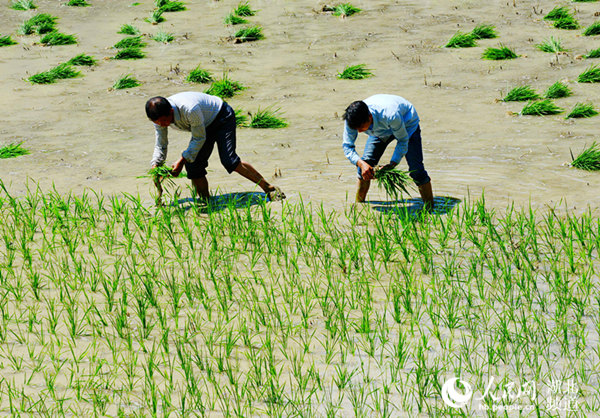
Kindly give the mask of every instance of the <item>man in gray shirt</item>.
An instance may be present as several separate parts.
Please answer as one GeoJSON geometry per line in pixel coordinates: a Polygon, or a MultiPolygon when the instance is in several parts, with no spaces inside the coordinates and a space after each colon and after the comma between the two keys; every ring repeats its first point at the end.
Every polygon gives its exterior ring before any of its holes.
{"type": "Polygon", "coordinates": [[[168,140],[168,126],[181,130],[191,132],[191,138],[187,148],[172,166],[172,174],[177,177],[185,165],[187,176],[192,182],[199,196],[205,199],[210,198],[206,169],[208,161],[216,143],[221,163],[230,174],[234,171],[261,187],[270,200],[281,200],[285,198],[285,194],[277,187],[267,182],[257,170],[250,164],[241,160],[236,153],[236,130],[235,113],[231,107],[219,97],[197,92],[182,92],[166,98],[158,96],[148,100],[146,104],[146,113],[148,117],[155,125],[156,143],[151,163],[153,167],[163,164],[167,156],[168,140]]]}

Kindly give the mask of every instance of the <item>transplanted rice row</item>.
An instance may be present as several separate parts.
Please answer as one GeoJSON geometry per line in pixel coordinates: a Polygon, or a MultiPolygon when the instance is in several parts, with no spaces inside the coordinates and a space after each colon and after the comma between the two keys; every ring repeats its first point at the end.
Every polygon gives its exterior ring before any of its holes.
{"type": "MultiPolygon", "coordinates": [[[[597,346],[600,314],[597,298],[600,245],[600,221],[596,213],[571,214],[559,208],[490,210],[483,201],[461,203],[445,215],[414,215],[401,209],[384,213],[358,208],[337,212],[301,203],[278,206],[262,203],[250,207],[235,202],[203,212],[183,206],[147,207],[136,195],[110,196],[95,192],[78,196],[32,189],[21,197],[11,196],[0,182],[0,216],[11,221],[0,223],[1,280],[0,355],[4,376],[22,376],[0,381],[0,409],[4,414],[59,415],[66,410],[75,416],[230,415],[326,416],[330,410],[341,416],[365,416],[379,410],[382,416],[456,415],[441,399],[441,385],[447,376],[460,375],[480,397],[492,376],[503,382],[537,382],[534,393],[519,400],[545,416],[554,413],[544,400],[554,381],[568,377],[577,391],[578,413],[597,416],[600,400],[594,373],[600,366],[597,346]]],[[[481,412],[469,403],[460,410],[470,417],[481,412]]]]}

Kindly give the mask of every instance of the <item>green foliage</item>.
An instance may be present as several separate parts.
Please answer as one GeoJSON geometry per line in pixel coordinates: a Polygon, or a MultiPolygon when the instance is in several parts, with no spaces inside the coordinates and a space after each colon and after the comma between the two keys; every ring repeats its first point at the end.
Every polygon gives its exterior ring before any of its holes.
{"type": "Polygon", "coordinates": [[[234,81],[230,80],[228,76],[224,74],[223,79],[219,80],[215,80],[211,85],[205,92],[205,93],[223,98],[231,98],[238,92],[246,88],[241,83],[234,81]]]}
{"type": "Polygon", "coordinates": [[[48,33],[41,38],[40,42],[47,46],[65,45],[76,44],[78,39],[73,35],[64,34],[57,31],[52,32],[48,33]]]}
{"type": "Polygon", "coordinates": [[[56,22],[58,18],[45,13],[41,13],[31,18],[24,22],[19,29],[19,33],[25,35],[36,33],[41,35],[42,34],[54,31],[55,29],[56,22]]]}
{"type": "Polygon", "coordinates": [[[577,158],[573,158],[573,154],[571,153],[572,160],[571,165],[576,168],[589,171],[596,171],[600,170],[600,148],[596,142],[593,142],[591,146],[580,153],[577,158]]]}
{"type": "Polygon", "coordinates": [[[582,73],[578,76],[578,82],[583,83],[595,83],[600,82],[600,68],[597,67],[599,66],[593,65],[587,69],[582,73]]]}
{"type": "Polygon", "coordinates": [[[146,43],[142,41],[142,37],[141,36],[137,36],[135,37],[128,37],[124,38],[115,44],[113,47],[117,49],[134,48],[140,48],[146,46],[146,43]]]}
{"type": "Polygon", "coordinates": [[[135,59],[140,59],[145,57],[145,55],[143,51],[138,47],[127,47],[129,48],[124,48],[119,50],[115,56],[114,59],[120,59],[124,60],[135,59]]]}
{"type": "Polygon", "coordinates": [[[260,107],[257,112],[252,116],[249,126],[252,128],[282,128],[288,126],[288,124],[279,114],[279,109],[275,109],[269,108],[261,110],[260,107]]]}
{"type": "Polygon", "coordinates": [[[67,4],[69,6],[79,7],[83,7],[90,6],[90,4],[85,0],[69,0],[67,4]]]}
{"type": "Polygon", "coordinates": [[[367,69],[365,64],[357,64],[359,65],[348,66],[340,73],[337,74],[337,78],[342,79],[349,79],[354,80],[367,78],[373,76],[373,75],[370,69],[367,69]]]}
{"type": "Polygon", "coordinates": [[[173,41],[175,39],[173,34],[163,31],[159,31],[151,38],[157,42],[164,43],[169,43],[173,41]]]}
{"type": "Polygon", "coordinates": [[[543,52],[554,53],[562,52],[567,50],[566,48],[562,47],[560,38],[555,38],[551,36],[550,38],[544,41],[540,44],[536,45],[537,48],[543,52]]]}
{"type": "Polygon", "coordinates": [[[407,186],[412,180],[408,172],[395,167],[388,167],[384,166],[375,170],[375,180],[377,181],[378,187],[384,190],[388,196],[396,200],[398,199],[402,192],[410,194],[407,189],[407,186]]]}
{"type": "Polygon", "coordinates": [[[10,7],[11,8],[15,10],[19,10],[23,11],[27,10],[36,9],[37,7],[33,2],[32,0],[12,0],[10,7]]]}
{"type": "Polygon", "coordinates": [[[123,24],[120,29],[121,30],[117,33],[129,35],[139,35],[140,33],[139,29],[134,26],[130,24],[123,24]]]}
{"type": "Polygon", "coordinates": [[[577,103],[571,111],[566,118],[587,118],[595,116],[598,114],[593,105],[588,103],[577,103]]]}
{"type": "Polygon", "coordinates": [[[515,87],[504,97],[503,101],[507,102],[510,101],[524,101],[535,100],[540,98],[539,94],[533,90],[530,86],[526,85],[525,86],[515,87]]]}
{"type": "Polygon", "coordinates": [[[125,75],[118,79],[113,85],[113,89],[123,89],[136,87],[141,85],[141,83],[134,77],[130,75],[125,75]]]}
{"type": "Polygon", "coordinates": [[[163,12],[177,12],[186,10],[185,4],[183,2],[177,1],[168,1],[158,8],[163,12]]]}
{"type": "Polygon", "coordinates": [[[242,2],[244,3],[239,3],[235,10],[233,11],[234,15],[247,17],[255,15],[257,11],[250,8],[249,2],[242,2]]]}
{"type": "Polygon", "coordinates": [[[335,16],[348,17],[358,13],[362,11],[361,9],[356,7],[349,3],[344,3],[342,4],[336,5],[333,9],[333,13],[335,16]]]}
{"type": "Polygon", "coordinates": [[[495,30],[495,26],[482,24],[477,26],[471,31],[471,35],[476,39],[488,39],[497,38],[498,34],[495,30]]]}
{"type": "Polygon", "coordinates": [[[0,159],[4,159],[13,158],[24,155],[31,154],[27,149],[21,147],[22,141],[21,143],[11,144],[5,145],[7,146],[0,147],[0,159]]]}
{"type": "Polygon", "coordinates": [[[235,109],[236,128],[237,127],[247,127],[248,125],[248,121],[249,119],[248,114],[241,109],[235,109]]]}
{"type": "Polygon", "coordinates": [[[165,18],[162,16],[164,12],[160,9],[157,9],[153,11],[149,17],[145,19],[147,22],[155,25],[157,24],[165,21],[165,18]]]}
{"type": "Polygon", "coordinates": [[[569,15],[568,16],[562,17],[554,21],[553,27],[560,29],[572,30],[577,29],[580,27],[578,22],[573,16],[569,15]]]}
{"type": "Polygon", "coordinates": [[[549,99],[545,99],[543,100],[534,102],[530,102],[525,106],[521,112],[521,115],[532,115],[536,116],[547,115],[552,115],[562,113],[565,109],[560,108],[549,99]]]}
{"type": "Polygon", "coordinates": [[[198,67],[193,70],[189,74],[186,79],[187,82],[198,83],[207,83],[213,80],[213,76],[210,72],[199,67],[198,67]]]}
{"type": "Polygon", "coordinates": [[[543,97],[550,99],[563,98],[572,95],[572,90],[565,84],[559,81],[557,81],[548,88],[543,97]]]}
{"type": "Polygon", "coordinates": [[[229,13],[224,19],[224,23],[227,25],[233,25],[244,24],[248,22],[248,20],[247,20],[242,17],[238,16],[233,13],[229,13]]]}
{"type": "Polygon", "coordinates": [[[598,49],[592,50],[584,57],[589,59],[592,58],[600,58],[600,48],[596,48],[598,49]]]}
{"type": "Polygon", "coordinates": [[[95,65],[97,61],[94,57],[84,54],[80,54],[68,60],[67,64],[77,66],[91,66],[95,65]]]}
{"type": "Polygon", "coordinates": [[[5,35],[7,36],[0,36],[0,47],[14,45],[18,43],[12,39],[10,35],[5,35]]]}
{"type": "Polygon", "coordinates": [[[465,34],[459,31],[455,33],[445,46],[445,47],[450,48],[459,48],[476,47],[476,38],[470,33],[465,34]]]}
{"type": "Polygon", "coordinates": [[[566,6],[557,6],[547,14],[544,18],[544,20],[551,20],[555,21],[564,18],[572,17],[572,15],[568,7],[566,6]]]}
{"type": "Polygon", "coordinates": [[[253,26],[251,27],[243,28],[237,31],[234,36],[238,42],[247,42],[259,40],[264,39],[264,35],[262,32],[262,26],[253,26]]]}
{"type": "Polygon", "coordinates": [[[585,29],[584,33],[584,36],[592,36],[599,35],[600,33],[600,21],[597,21],[585,29]]]}
{"type": "Polygon", "coordinates": [[[514,59],[518,57],[516,53],[507,47],[500,45],[499,48],[487,48],[484,52],[482,56],[484,59],[495,60],[501,60],[514,59]]]}
{"type": "Polygon", "coordinates": [[[28,78],[33,84],[50,84],[54,82],[59,79],[65,79],[77,77],[81,73],[74,69],[71,65],[67,63],[62,63],[48,71],[36,74],[28,78]]]}

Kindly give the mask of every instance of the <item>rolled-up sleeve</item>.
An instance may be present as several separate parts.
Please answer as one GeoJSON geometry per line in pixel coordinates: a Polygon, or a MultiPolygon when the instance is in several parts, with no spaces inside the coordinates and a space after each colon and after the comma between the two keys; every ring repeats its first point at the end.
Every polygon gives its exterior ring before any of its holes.
{"type": "Polygon", "coordinates": [[[346,122],[343,137],[343,142],[342,147],[345,155],[348,160],[354,165],[356,165],[360,158],[355,149],[355,143],[358,133],[358,131],[348,127],[346,122]]]}
{"type": "Polygon", "coordinates": [[[187,149],[182,154],[183,158],[188,162],[194,162],[199,152],[203,146],[206,140],[206,131],[203,114],[199,109],[194,109],[187,115],[191,133],[191,138],[187,149]]]}
{"type": "Polygon", "coordinates": [[[151,165],[160,165],[166,160],[168,147],[168,128],[155,124],[155,146],[152,159],[151,161],[151,165]]]}

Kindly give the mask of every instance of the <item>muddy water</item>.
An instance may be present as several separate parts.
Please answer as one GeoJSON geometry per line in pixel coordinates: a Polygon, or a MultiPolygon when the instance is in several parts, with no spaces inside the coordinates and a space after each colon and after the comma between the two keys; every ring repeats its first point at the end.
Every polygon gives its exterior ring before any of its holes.
{"type": "MultiPolygon", "coordinates": [[[[600,86],[576,83],[577,76],[592,63],[577,56],[600,46],[598,38],[581,36],[581,31],[556,30],[541,19],[555,4],[549,1],[353,1],[364,12],[344,20],[321,12],[323,3],[312,1],[251,1],[258,14],[249,20],[264,27],[265,40],[237,45],[227,39],[236,29],[224,26],[222,19],[238,1],[186,1],[186,12],[164,14],[167,20],[156,27],[144,21],[153,8],[153,2],[143,1],[138,6],[125,6],[123,1],[92,1],[92,8],[68,8],[60,2],[39,0],[37,11],[59,16],[58,30],[78,36],[78,45],[49,47],[38,45],[39,36],[16,36],[18,24],[35,13],[0,8],[2,35],[11,34],[20,44],[0,49],[0,96],[6,99],[0,129],[0,143],[23,141],[31,155],[0,162],[0,177],[16,193],[22,193],[28,178],[47,188],[53,184],[62,192],[91,188],[108,193],[139,193],[151,202],[149,182],[134,178],[147,170],[153,147],[153,130],[142,109],[148,97],[208,88],[183,82],[187,73],[199,65],[219,77],[225,72],[248,88],[228,101],[233,107],[252,112],[270,105],[281,109],[291,126],[277,130],[239,129],[238,153],[286,191],[292,201],[300,196],[334,207],[343,207],[354,195],[355,172],[341,151],[342,122],[339,117],[349,102],[377,93],[400,94],[414,103],[421,118],[426,166],[433,180],[435,194],[464,198],[485,194],[487,201],[503,208],[509,201],[538,207],[561,202],[579,209],[600,204],[598,175],[569,168],[570,148],[575,154],[597,138],[599,117],[584,120],[564,120],[565,115],[538,117],[511,115],[521,110],[524,104],[496,102],[512,87],[528,83],[540,93],[557,80],[565,80],[574,91],[573,97],[557,100],[557,104],[569,111],[576,102],[592,101],[600,107],[600,86]],[[117,32],[124,23],[131,23],[150,35],[162,30],[176,34],[176,41],[166,46],[148,39],[145,59],[130,61],[109,60],[116,52],[110,47],[123,37],[117,32]],[[100,65],[82,69],[82,77],[44,86],[29,84],[26,77],[64,62],[80,52],[98,57],[100,65]],[[479,47],[453,50],[440,47],[458,30],[466,32],[481,23],[495,24],[500,39],[479,41],[479,47]],[[336,74],[347,65],[365,63],[376,75],[368,80],[350,81],[336,79],[336,74]],[[488,61],[480,59],[484,48],[501,42],[521,56],[511,61],[488,61]],[[552,36],[559,37],[570,52],[559,57],[536,50],[535,45],[552,36]],[[116,79],[130,73],[144,84],[137,88],[118,91],[109,90],[116,79]]],[[[214,154],[209,169],[210,186],[227,192],[255,190],[253,186],[235,174],[229,177],[214,154]]],[[[600,10],[596,3],[577,3],[577,17],[584,28],[599,18],[593,15],[600,10]]],[[[187,145],[188,135],[172,131],[169,162],[187,145]]],[[[366,136],[361,136],[356,146],[362,150],[366,136]]],[[[385,198],[374,188],[370,198],[385,198]]]]}

